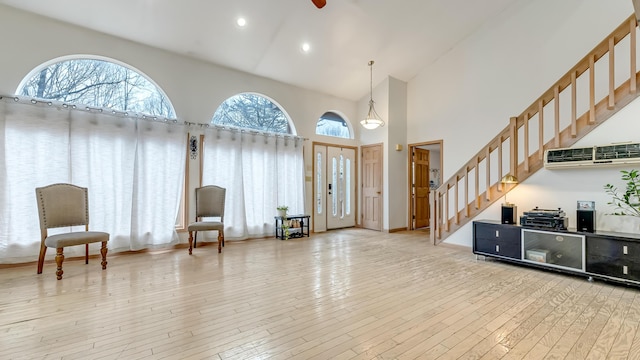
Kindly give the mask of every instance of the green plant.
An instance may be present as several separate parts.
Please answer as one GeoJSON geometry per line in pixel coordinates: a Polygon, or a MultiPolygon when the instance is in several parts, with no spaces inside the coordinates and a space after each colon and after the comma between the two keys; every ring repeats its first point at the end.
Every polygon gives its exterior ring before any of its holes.
{"type": "Polygon", "coordinates": [[[284,205],[279,205],[276,209],[282,211],[286,211],[284,212],[288,211],[288,206],[284,205]]]}
{"type": "Polygon", "coordinates": [[[611,184],[606,184],[604,187],[606,193],[612,197],[612,201],[608,202],[607,204],[615,206],[616,210],[612,215],[624,215],[640,217],[640,175],[638,170],[634,169],[629,171],[625,170],[620,171],[622,174],[621,179],[626,182],[625,192],[620,192],[617,187],[611,184]]]}
{"type": "Polygon", "coordinates": [[[284,220],[282,224],[282,228],[285,240],[288,240],[290,235],[289,228],[290,228],[288,220],[284,220]]]}

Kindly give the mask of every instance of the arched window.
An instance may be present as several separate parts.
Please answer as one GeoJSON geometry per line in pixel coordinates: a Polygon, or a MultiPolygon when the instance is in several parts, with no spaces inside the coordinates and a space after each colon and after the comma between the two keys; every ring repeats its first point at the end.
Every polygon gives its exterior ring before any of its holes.
{"type": "Polygon", "coordinates": [[[212,124],[245,128],[268,132],[291,134],[296,134],[290,122],[289,118],[280,107],[271,100],[261,95],[250,93],[242,93],[234,96],[224,101],[218,108],[214,114],[211,122],[212,124]]]}
{"type": "Polygon", "coordinates": [[[132,112],[168,118],[176,118],[175,112],[171,103],[161,90],[144,75],[134,69],[106,60],[91,58],[74,58],[61,60],[42,65],[31,72],[23,81],[16,93],[22,95],[39,99],[52,100],[92,107],[112,109],[117,111],[132,112]]]}
{"type": "Polygon", "coordinates": [[[351,133],[348,125],[346,121],[339,115],[334,112],[327,112],[321,116],[317,123],[316,128],[316,134],[321,135],[351,139],[351,133]]]}

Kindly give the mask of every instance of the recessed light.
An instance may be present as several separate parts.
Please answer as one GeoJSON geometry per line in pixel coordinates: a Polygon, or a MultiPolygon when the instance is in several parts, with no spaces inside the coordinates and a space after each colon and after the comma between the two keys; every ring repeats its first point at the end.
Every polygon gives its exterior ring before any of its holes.
{"type": "Polygon", "coordinates": [[[242,17],[238,17],[240,18],[237,18],[236,22],[239,27],[243,27],[246,26],[246,19],[242,17]]]}
{"type": "Polygon", "coordinates": [[[303,52],[307,53],[309,52],[311,48],[310,44],[305,42],[305,43],[302,44],[301,49],[303,52]]]}

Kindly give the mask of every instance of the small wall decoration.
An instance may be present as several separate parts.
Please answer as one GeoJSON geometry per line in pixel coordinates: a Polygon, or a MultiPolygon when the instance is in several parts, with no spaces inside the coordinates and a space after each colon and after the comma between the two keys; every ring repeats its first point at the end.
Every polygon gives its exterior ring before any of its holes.
{"type": "Polygon", "coordinates": [[[197,159],[198,151],[198,144],[197,137],[194,135],[193,134],[190,138],[189,142],[190,154],[190,158],[193,160],[197,159]]]}

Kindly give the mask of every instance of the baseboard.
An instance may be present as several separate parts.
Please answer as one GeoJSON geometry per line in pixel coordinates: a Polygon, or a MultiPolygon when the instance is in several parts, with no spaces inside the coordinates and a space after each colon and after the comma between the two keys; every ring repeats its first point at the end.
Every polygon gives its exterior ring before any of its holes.
{"type": "Polygon", "coordinates": [[[468,246],[460,245],[456,244],[452,244],[444,243],[444,242],[436,245],[436,246],[449,248],[458,250],[471,251],[472,251],[472,247],[468,246]]]}

